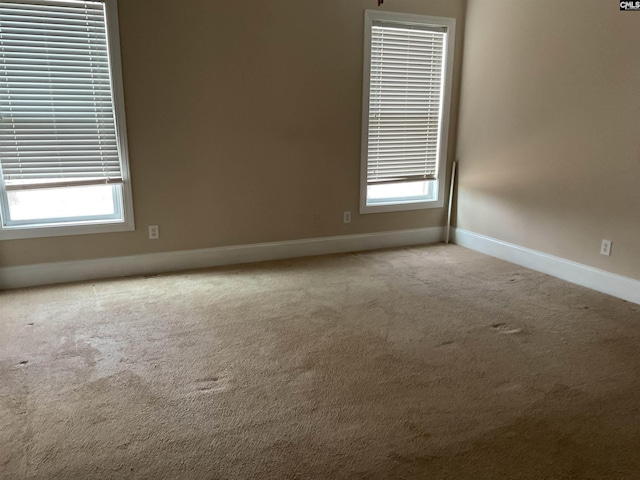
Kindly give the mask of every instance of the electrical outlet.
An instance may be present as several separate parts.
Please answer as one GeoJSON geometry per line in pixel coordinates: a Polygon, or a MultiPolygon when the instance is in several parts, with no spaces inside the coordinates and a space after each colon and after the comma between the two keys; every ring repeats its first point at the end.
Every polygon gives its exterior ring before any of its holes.
{"type": "Polygon", "coordinates": [[[601,245],[600,255],[610,256],[611,254],[611,248],[612,242],[609,240],[603,239],[601,245]]]}
{"type": "Polygon", "coordinates": [[[156,225],[151,225],[148,227],[149,233],[149,239],[156,240],[154,239],[159,239],[159,227],[156,225]]]}
{"type": "Polygon", "coordinates": [[[318,214],[315,214],[314,217],[314,225],[317,227],[322,227],[323,225],[323,219],[322,215],[318,214]]]}
{"type": "Polygon", "coordinates": [[[351,223],[351,212],[349,211],[344,211],[343,214],[343,222],[344,224],[348,224],[351,223]]]}

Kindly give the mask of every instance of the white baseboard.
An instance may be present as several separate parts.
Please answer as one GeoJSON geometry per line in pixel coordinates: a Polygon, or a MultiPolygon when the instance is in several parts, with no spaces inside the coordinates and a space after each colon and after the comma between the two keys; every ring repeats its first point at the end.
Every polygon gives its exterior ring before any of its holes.
{"type": "Polygon", "coordinates": [[[50,284],[158,273],[289,258],[358,251],[432,243],[443,241],[444,235],[444,227],[425,228],[366,234],[326,237],[287,241],[169,252],[89,260],[50,263],[0,268],[0,289],[9,289],[50,284]]]}
{"type": "Polygon", "coordinates": [[[458,245],[540,272],[610,295],[635,303],[640,304],[640,281],[612,273],[582,264],[534,250],[461,229],[454,229],[453,240],[458,245]]]}

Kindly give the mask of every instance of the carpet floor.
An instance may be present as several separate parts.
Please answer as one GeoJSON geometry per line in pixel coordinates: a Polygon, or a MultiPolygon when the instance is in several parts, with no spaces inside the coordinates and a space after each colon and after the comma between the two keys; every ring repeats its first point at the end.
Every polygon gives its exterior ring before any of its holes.
{"type": "Polygon", "coordinates": [[[640,306],[629,303],[456,246],[437,245],[307,258],[139,278],[132,278],[0,292],[0,478],[5,479],[431,479],[640,479],[640,306]]]}

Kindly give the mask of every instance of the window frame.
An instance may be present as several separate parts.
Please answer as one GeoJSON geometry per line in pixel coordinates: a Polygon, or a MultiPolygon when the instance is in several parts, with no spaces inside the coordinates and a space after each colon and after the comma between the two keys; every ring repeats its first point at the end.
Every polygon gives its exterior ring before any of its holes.
{"type": "Polygon", "coordinates": [[[360,214],[378,213],[435,208],[440,208],[444,206],[446,168],[448,161],[449,128],[456,28],[456,19],[447,17],[440,17],[371,10],[365,10],[363,84],[361,150],[360,207],[360,214]],[[436,184],[428,187],[431,191],[436,191],[436,198],[432,200],[403,202],[399,199],[393,199],[387,203],[383,202],[367,203],[367,186],[368,144],[370,93],[371,50],[372,26],[374,22],[387,23],[391,25],[403,25],[443,27],[447,29],[444,58],[445,65],[440,120],[440,127],[438,161],[436,180],[430,181],[436,184]]]}
{"type": "MultiPolygon", "coordinates": [[[[116,130],[122,177],[122,183],[118,196],[122,202],[122,220],[104,219],[88,219],[76,218],[71,221],[62,218],[37,224],[17,225],[5,226],[0,209],[0,240],[5,240],[103,233],[131,231],[135,230],[129,163],[129,158],[121,59],[117,0],[95,0],[104,2],[109,64],[111,79],[112,98],[116,125],[116,130]]],[[[7,197],[3,179],[0,175],[0,200],[8,213],[7,197]]],[[[116,195],[116,187],[113,194],[116,195]]]]}

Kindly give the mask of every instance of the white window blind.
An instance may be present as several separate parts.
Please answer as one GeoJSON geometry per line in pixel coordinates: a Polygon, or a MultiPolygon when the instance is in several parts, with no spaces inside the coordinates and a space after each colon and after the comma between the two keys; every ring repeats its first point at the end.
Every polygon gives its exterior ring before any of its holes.
{"type": "Polygon", "coordinates": [[[122,183],[122,175],[114,113],[104,3],[98,1],[46,0],[25,1],[0,1],[0,164],[6,189],[38,188],[79,184],[122,183]]]}
{"type": "Polygon", "coordinates": [[[371,59],[369,83],[369,96],[367,184],[372,185],[435,179],[438,167],[439,145],[444,76],[446,28],[440,27],[396,25],[386,23],[374,22],[371,28],[371,59]]]}

